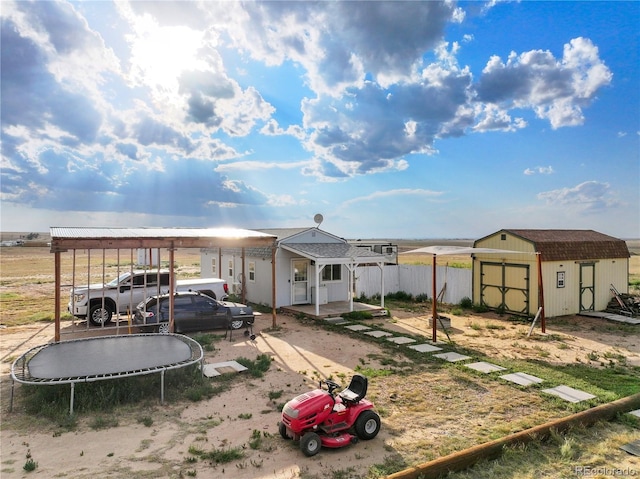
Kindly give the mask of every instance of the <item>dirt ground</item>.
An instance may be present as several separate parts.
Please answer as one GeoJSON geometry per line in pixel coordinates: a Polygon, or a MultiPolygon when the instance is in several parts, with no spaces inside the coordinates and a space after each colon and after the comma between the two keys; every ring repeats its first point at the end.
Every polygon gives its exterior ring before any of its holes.
{"type": "MultiPolygon", "coordinates": [[[[352,477],[399,454],[409,464],[446,454],[448,441],[468,435],[469,446],[476,444],[498,422],[504,423],[505,434],[527,422],[532,426],[548,420],[537,407],[541,403],[540,395],[484,378],[461,379],[461,372],[432,368],[410,385],[402,375],[386,377],[384,381],[370,380],[369,395],[381,412],[382,428],[378,437],[338,450],[323,450],[311,459],[304,456],[292,441],[284,441],[277,433],[277,405],[315,387],[319,378],[333,377],[346,385],[357,366],[383,370],[390,351],[353,333],[335,331],[288,316],[278,316],[278,329],[271,328],[271,316],[264,316],[257,321],[255,342],[237,334],[232,341],[216,341],[214,351],[205,353],[207,364],[266,353],[273,357],[272,367],[261,380],[240,375],[230,390],[205,402],[157,404],[145,412],[133,407],[119,412],[118,426],[94,431],[89,425],[90,418],[80,418],[77,429],[59,434],[53,424],[24,415],[19,406],[9,413],[10,363],[29,348],[53,340],[53,325],[41,323],[1,329],[1,478],[6,479],[29,477],[104,478],[204,477],[250,479],[326,478],[338,470],[352,471],[352,477]],[[191,459],[190,447],[206,451],[242,446],[245,458],[224,464],[191,459]],[[248,447],[255,430],[263,433],[259,448],[248,447]],[[31,474],[22,469],[29,456],[39,465],[31,474]],[[151,415],[154,423],[147,427],[138,422],[142,415],[151,415]],[[454,412],[445,406],[450,400],[459,406],[454,412]],[[446,382],[458,374],[454,386],[446,382]]],[[[547,336],[541,336],[538,327],[531,338],[525,338],[529,327],[489,315],[460,317],[447,314],[452,322],[451,336],[456,344],[477,350],[496,358],[540,358],[552,363],[569,364],[579,361],[601,367],[603,361],[626,359],[627,364],[640,366],[640,334],[622,334],[602,328],[601,320],[579,317],[563,318],[561,322],[547,324],[547,336]]],[[[426,317],[407,312],[393,312],[391,318],[372,319],[371,323],[399,333],[432,337],[426,317]]],[[[617,468],[626,465],[640,471],[639,459],[624,453],[615,459],[617,468]]],[[[394,359],[402,366],[400,353],[394,359]]],[[[439,330],[440,339],[447,339],[439,330]]]]}

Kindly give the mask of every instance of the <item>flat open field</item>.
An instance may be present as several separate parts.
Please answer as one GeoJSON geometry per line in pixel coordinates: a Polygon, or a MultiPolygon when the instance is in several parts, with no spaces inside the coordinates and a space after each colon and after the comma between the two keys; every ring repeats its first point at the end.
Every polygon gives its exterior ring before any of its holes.
{"type": "MultiPolygon", "coordinates": [[[[206,363],[269,355],[273,364],[261,379],[238,374],[229,389],[209,399],[198,401],[169,401],[162,406],[156,398],[101,413],[80,413],[72,429],[25,411],[21,386],[17,386],[14,412],[8,414],[11,362],[30,348],[53,340],[53,257],[46,247],[2,248],[1,320],[0,341],[2,347],[0,404],[1,418],[0,476],[4,479],[30,477],[23,467],[30,458],[38,464],[34,473],[40,477],[93,478],[160,478],[205,477],[248,479],[372,479],[615,399],[640,392],[640,331],[637,327],[582,317],[549,319],[545,336],[537,329],[528,338],[529,324],[490,313],[478,314],[469,311],[443,312],[452,322],[447,336],[439,330],[442,350],[468,355],[474,361],[485,361],[505,368],[504,372],[525,372],[544,379],[542,384],[522,388],[499,378],[503,372],[483,374],[458,363],[450,363],[393,343],[340,327],[279,314],[276,328],[271,328],[271,316],[257,319],[255,342],[239,336],[230,341],[218,338],[206,356],[206,363]],[[356,370],[370,377],[369,394],[383,420],[379,436],[339,450],[323,450],[313,458],[305,458],[293,442],[281,440],[277,432],[280,406],[289,399],[316,386],[318,379],[331,377],[345,385],[356,370]],[[591,393],[596,398],[572,405],[541,391],[562,384],[591,393]],[[243,455],[226,463],[200,458],[197,451],[216,452],[239,449],[243,455]]],[[[548,443],[509,452],[509,461],[484,464],[470,472],[451,475],[450,479],[559,478],[576,477],[575,466],[605,467],[640,472],[640,459],[619,449],[621,445],[640,438],[637,420],[630,417],[551,439],[548,443]]],[[[362,321],[369,327],[424,343],[432,337],[428,321],[430,304],[391,304],[391,317],[362,321]]],[[[186,250],[177,252],[178,276],[188,277],[199,270],[199,252],[186,250]]],[[[100,280],[103,266],[111,277],[117,270],[118,257],[90,258],[100,280]]],[[[63,282],[71,284],[72,261],[64,258],[63,282]]],[[[86,264],[86,256],[77,255],[75,265],[86,264]]],[[[63,321],[63,333],[72,329],[71,321],[63,321]]]]}

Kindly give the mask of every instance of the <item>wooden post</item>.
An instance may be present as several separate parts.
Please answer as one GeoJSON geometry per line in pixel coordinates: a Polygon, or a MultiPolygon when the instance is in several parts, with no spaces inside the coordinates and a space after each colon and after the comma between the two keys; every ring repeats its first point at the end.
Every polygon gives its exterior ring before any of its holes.
{"type": "Polygon", "coordinates": [[[435,344],[437,337],[437,303],[436,270],[436,254],[433,254],[432,288],[432,340],[435,344]]]}

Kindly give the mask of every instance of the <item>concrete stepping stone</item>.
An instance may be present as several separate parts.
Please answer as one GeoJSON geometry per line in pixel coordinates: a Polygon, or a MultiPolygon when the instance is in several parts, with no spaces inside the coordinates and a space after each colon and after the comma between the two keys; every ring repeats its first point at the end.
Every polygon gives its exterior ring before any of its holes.
{"type": "Polygon", "coordinates": [[[546,389],[542,390],[542,392],[553,395],[557,396],[569,402],[575,403],[580,402],[586,400],[595,398],[595,396],[586,392],[582,391],[569,387],[565,385],[561,385],[554,388],[546,389]]]}
{"type": "Polygon", "coordinates": [[[469,359],[471,359],[471,357],[467,356],[454,352],[448,352],[446,353],[436,354],[433,356],[450,362],[454,362],[463,361],[469,359]]]}
{"type": "Polygon", "coordinates": [[[629,414],[639,417],[640,417],[640,409],[636,410],[634,410],[629,412],[629,414]]]}
{"type": "Polygon", "coordinates": [[[520,372],[514,373],[501,376],[499,377],[506,380],[517,384],[523,386],[528,386],[532,384],[537,384],[543,382],[543,380],[535,376],[520,372]]]}
{"type": "MultiPolygon", "coordinates": [[[[626,444],[622,446],[620,446],[620,450],[621,449],[628,453],[636,456],[640,456],[640,439],[626,444]]],[[[634,475],[636,474],[631,474],[634,475]]]]}
{"type": "Polygon", "coordinates": [[[333,318],[325,318],[325,322],[336,325],[343,325],[350,324],[350,322],[346,320],[341,317],[337,317],[333,318]]]}
{"type": "Polygon", "coordinates": [[[464,365],[467,367],[483,373],[489,373],[498,371],[502,371],[506,370],[506,368],[493,364],[486,362],[483,361],[479,362],[471,363],[464,365]]]}
{"type": "Polygon", "coordinates": [[[392,333],[387,332],[378,330],[373,330],[375,331],[368,331],[364,333],[364,334],[377,338],[392,336],[392,333]]]}
{"type": "Polygon", "coordinates": [[[356,324],[354,325],[346,326],[344,327],[353,331],[367,331],[372,329],[373,328],[363,325],[356,324]]]}
{"type": "Polygon", "coordinates": [[[426,353],[428,353],[442,350],[442,348],[426,343],[424,344],[414,345],[408,346],[409,348],[419,352],[426,353]]]}
{"type": "Polygon", "coordinates": [[[407,344],[411,343],[416,342],[416,340],[411,338],[405,337],[388,337],[387,340],[396,344],[407,344]]]}
{"type": "Polygon", "coordinates": [[[247,370],[247,368],[239,363],[235,361],[225,361],[227,362],[222,362],[210,364],[205,364],[203,368],[203,374],[207,377],[214,377],[222,375],[225,372],[242,372],[247,370]],[[230,369],[232,371],[227,371],[230,369]]]}

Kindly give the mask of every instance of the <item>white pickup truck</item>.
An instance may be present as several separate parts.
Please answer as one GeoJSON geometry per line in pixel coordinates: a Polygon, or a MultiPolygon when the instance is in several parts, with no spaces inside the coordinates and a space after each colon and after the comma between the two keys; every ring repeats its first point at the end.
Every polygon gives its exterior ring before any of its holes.
{"type": "MultiPolygon", "coordinates": [[[[148,297],[169,292],[169,270],[135,270],[123,274],[106,284],[100,283],[76,287],[71,290],[68,306],[68,310],[73,316],[86,319],[88,310],[91,324],[99,326],[111,322],[114,313],[125,314],[129,312],[133,315],[138,304],[148,297]]],[[[199,291],[219,300],[225,300],[228,296],[228,285],[225,280],[216,278],[198,278],[200,279],[177,280],[175,290],[180,291],[199,291]]]]}

